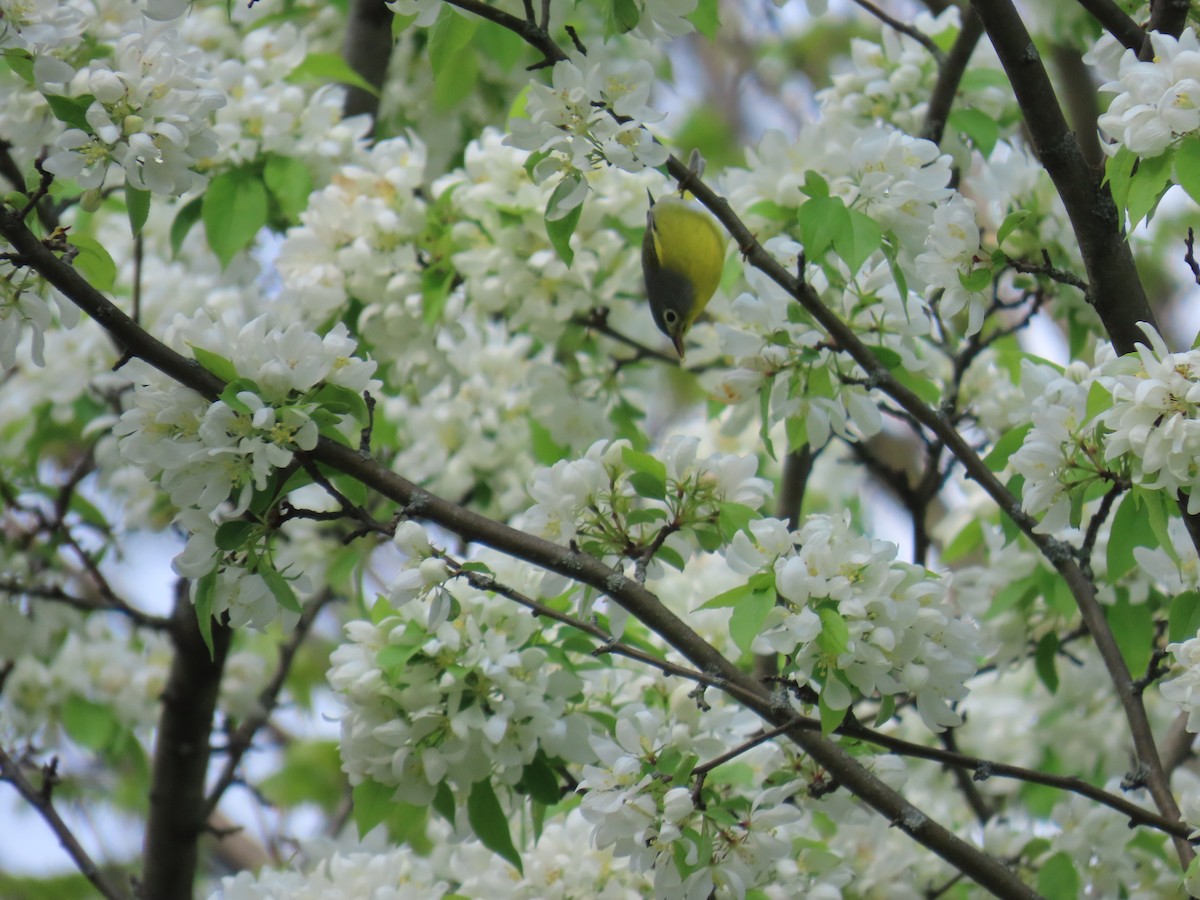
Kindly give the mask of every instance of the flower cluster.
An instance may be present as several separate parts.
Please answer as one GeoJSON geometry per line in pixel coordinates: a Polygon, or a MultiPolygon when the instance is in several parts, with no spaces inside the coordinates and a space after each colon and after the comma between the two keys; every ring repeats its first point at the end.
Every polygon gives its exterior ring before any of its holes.
{"type": "Polygon", "coordinates": [[[177,196],[202,185],[205,179],[197,172],[197,162],[213,155],[219,147],[210,121],[212,113],[225,103],[225,95],[209,86],[209,76],[203,71],[204,57],[198,51],[184,47],[173,25],[158,30],[126,35],[118,41],[111,56],[92,59],[87,68],[76,71],[65,61],[46,58],[38,70],[44,92],[77,101],[86,127],[70,127],[59,136],[44,166],[49,172],[76,180],[84,188],[101,189],[113,169],[122,170],[127,183],[136,189],[177,196]]]}
{"type": "Polygon", "coordinates": [[[18,346],[27,330],[30,335],[30,356],[34,365],[43,366],[46,331],[54,321],[54,308],[58,310],[60,323],[66,328],[72,328],[79,320],[79,310],[59,293],[25,271],[17,270],[8,261],[0,265],[0,370],[10,370],[16,363],[18,346]]]}
{"type": "Polygon", "coordinates": [[[1022,494],[1023,507],[1029,514],[1042,517],[1036,530],[1049,534],[1059,533],[1071,524],[1072,498],[1080,491],[1108,476],[1108,468],[1103,464],[1096,418],[1088,412],[1088,395],[1099,377],[1099,370],[1078,361],[1061,373],[1056,367],[1022,361],[1021,386],[1027,405],[1025,416],[1032,425],[1021,446],[1009,459],[1010,466],[1025,479],[1022,494]]]}
{"type": "Polygon", "coordinates": [[[654,79],[652,66],[646,61],[627,62],[601,48],[582,60],[564,59],[555,64],[550,87],[534,81],[529,88],[524,116],[511,120],[511,145],[544,156],[532,171],[539,184],[558,174],[561,179],[553,200],[552,218],[562,217],[584,200],[588,186],[587,175],[600,160],[632,173],[665,164],[669,151],[647,131],[644,124],[660,120],[663,116],[646,106],[654,79]]]}
{"type": "MultiPolygon", "coordinates": [[[[722,737],[732,740],[737,728],[754,727],[752,722],[722,707],[691,723],[698,731],[666,721],[663,709],[635,704],[622,709],[612,736],[593,739],[600,764],[585,766],[579,788],[583,795],[580,812],[593,826],[592,843],[599,848],[611,847],[615,857],[628,858],[634,871],[654,873],[655,896],[675,898],[713,896],[744,897],[747,890],[769,882],[777,864],[791,856],[792,839],[800,834],[801,811],[789,799],[801,789],[798,783],[790,782],[772,787],[726,806],[720,793],[706,789],[701,806],[690,780],[697,756],[718,745],[717,732],[729,729],[722,737]],[[736,809],[736,823],[727,818],[736,809]]],[[[767,750],[741,758],[743,765],[769,765],[777,751],[767,750]]]]}
{"type": "Polygon", "coordinates": [[[726,503],[755,509],[762,504],[770,488],[769,482],[754,475],[758,462],[752,457],[716,454],[703,459],[698,457],[699,440],[676,434],[667,440],[660,458],[634,452],[627,440],[596,442],[581,459],[562,461],[534,473],[529,489],[535,503],[524,518],[525,527],[555,541],[579,541],[584,549],[599,555],[619,557],[630,553],[630,548],[658,547],[680,555],[688,548],[678,540],[679,532],[715,523],[726,503]]]}
{"type": "Polygon", "coordinates": [[[289,22],[279,27],[250,30],[241,41],[236,57],[223,60],[214,69],[210,85],[228,99],[216,112],[213,127],[220,148],[210,164],[251,162],[268,153],[303,159],[317,170],[328,170],[334,161],[341,162],[361,155],[361,144],[370,128],[368,116],[343,119],[344,89],[327,85],[314,91],[285,79],[303,62],[309,49],[306,33],[289,22]]]}
{"type": "Polygon", "coordinates": [[[275,263],[297,314],[322,320],[352,299],[378,304],[379,312],[368,312],[370,325],[379,328],[374,316],[393,308],[406,312],[404,327],[395,328],[395,337],[406,331],[413,342],[419,330],[422,268],[418,262],[418,244],[426,223],[426,204],[419,193],[424,181],[426,158],[425,146],[416,139],[394,138],[379,142],[353,162],[340,168],[329,185],[312,195],[299,225],[289,231],[275,263]]]}
{"type": "MultiPolygon", "coordinates": [[[[977,287],[967,287],[974,275],[991,275],[987,265],[988,259],[980,248],[980,234],[973,203],[955,193],[949,201],[935,209],[926,242],[926,250],[917,257],[915,263],[923,273],[927,284],[927,294],[940,297],[937,307],[943,316],[953,316],[966,308],[968,321],[962,333],[968,336],[978,333],[982,326],[987,295],[977,287]]],[[[990,277],[985,277],[983,286],[990,287],[990,277]]]]}
{"type": "MultiPolygon", "coordinates": [[[[541,644],[539,623],[531,616],[457,580],[438,588],[453,594],[455,613],[430,622],[410,605],[374,621],[353,621],[346,626],[348,641],[332,653],[328,679],[346,707],[341,719],[343,767],[355,784],[367,779],[396,789],[396,799],[419,804],[428,803],[443,782],[464,796],[473,783],[489,778],[514,786],[537,755],[579,761],[591,759],[586,740],[591,728],[586,717],[573,710],[572,699],[582,688],[578,675],[541,644]]],[[[401,540],[414,553],[424,553],[425,541],[408,527],[401,540]]],[[[428,555],[415,569],[419,574],[432,558],[428,555]]],[[[519,578],[515,565],[506,565],[519,578]]],[[[502,557],[491,561],[505,566],[502,557]]]]}
{"type": "Polygon", "coordinates": [[[230,566],[238,557],[218,549],[216,518],[220,509],[227,518],[245,513],[256,491],[266,490],[272,473],[291,462],[295,452],[316,446],[320,421],[332,431],[360,426],[346,407],[347,397],[356,397],[372,386],[373,363],[353,359],[355,345],[340,322],[323,338],[294,324],[286,329],[271,328],[264,315],[239,328],[230,320],[212,320],[203,312],[191,320],[176,319],[174,339],[182,349],[189,349],[231,382],[220,399],[213,403],[136,360],[130,367],[136,381],[131,404],[114,428],[123,458],[157,480],[181,513],[178,520],[190,534],[188,546],[175,562],[180,574],[193,578],[193,592],[206,574],[219,570],[216,611],[233,610],[233,624],[264,625],[276,612],[271,588],[261,573],[230,566]],[[338,407],[338,412],[321,408],[326,397],[338,407]],[[227,351],[236,364],[219,355],[227,351]]]}
{"type": "Polygon", "coordinates": [[[335,853],[320,861],[308,872],[265,869],[257,874],[247,871],[222,879],[221,889],[210,896],[210,900],[353,900],[370,897],[387,897],[391,900],[435,900],[452,892],[447,880],[436,875],[428,861],[407,847],[400,847],[385,853],[355,852],[335,853]]]}
{"type": "Polygon", "coordinates": [[[16,736],[58,747],[61,727],[71,734],[71,706],[83,702],[106,706],[113,721],[127,728],[150,728],[158,718],[158,700],[164,688],[172,650],[165,636],[153,633],[132,636],[116,633],[102,617],[92,617],[68,635],[62,645],[45,655],[27,651],[10,655],[13,665],[6,679],[0,715],[9,740],[16,736]]]}
{"type": "Polygon", "coordinates": [[[1200,732],[1200,632],[1196,636],[1185,641],[1170,644],[1167,649],[1175,658],[1176,663],[1183,669],[1171,679],[1160,684],[1160,690],[1164,698],[1177,705],[1180,709],[1188,714],[1187,731],[1194,733],[1200,732]]]}
{"type": "Polygon", "coordinates": [[[548,898],[596,897],[605,900],[640,900],[653,890],[647,878],[631,871],[625,860],[614,857],[610,849],[600,849],[589,846],[590,826],[577,809],[547,822],[521,846],[523,874],[499,860],[495,854],[476,839],[455,832],[449,824],[435,819],[427,826],[433,849],[428,854],[416,852],[410,845],[381,851],[380,831],[372,832],[360,845],[324,847],[305,842],[302,848],[306,866],[293,859],[291,870],[262,869],[257,875],[246,871],[226,878],[209,900],[358,900],[365,897],[387,896],[391,900],[432,900],[448,896],[470,900],[544,900],[548,898]]]}
{"type": "MultiPolygon", "coordinates": [[[[874,436],[882,427],[882,417],[867,389],[858,383],[864,374],[853,361],[829,347],[822,331],[805,317],[797,316],[795,301],[775,282],[757,269],[745,273],[751,291],[739,295],[732,303],[733,323],[716,326],[721,350],[736,363],[734,368],[702,375],[702,383],[714,398],[726,404],[741,404],[757,399],[763,390],[769,390],[767,405],[770,426],[787,421],[803,424],[803,440],[795,440],[794,448],[804,443],[820,449],[835,435],[850,441],[874,436]]],[[[881,284],[875,273],[886,274],[884,263],[846,293],[848,315],[869,310],[875,321],[889,322],[912,372],[923,367],[914,354],[907,352],[905,332],[923,324],[916,298],[906,311],[902,308],[890,276],[881,284]],[[870,294],[873,303],[853,303],[860,294],[870,294]]],[[[768,239],[765,247],[786,266],[801,255],[801,246],[786,237],[768,239]]],[[[829,287],[822,272],[814,272],[813,285],[823,295],[829,287]]]]}
{"type": "Polygon", "coordinates": [[[24,50],[37,56],[62,47],[69,47],[79,40],[87,21],[83,10],[71,3],[60,0],[35,0],[35,2],[6,3],[0,21],[0,50],[24,50]]]}
{"type": "Polygon", "coordinates": [[[948,582],[922,568],[896,560],[897,546],[853,533],[848,513],[838,517],[813,516],[794,536],[780,520],[766,519],[752,525],[752,539],[743,534],[735,538],[725,555],[731,568],[740,572],[770,572],[782,604],[771,607],[752,648],[759,653],[781,653],[792,660],[782,671],[803,684],[811,684],[831,710],[846,709],[855,697],[911,695],[925,724],[936,731],[961,722],[949,704],[967,696],[966,681],[975,673],[980,637],[974,624],[960,617],[946,602],[948,582]]]}
{"type": "Polygon", "coordinates": [[[1117,93],[1107,111],[1098,117],[1098,126],[1116,141],[1141,157],[1159,156],[1182,137],[1200,130],[1200,43],[1194,30],[1189,27],[1178,38],[1155,31],[1148,34],[1154,50],[1153,61],[1142,61],[1135,50],[1126,50],[1120,61],[1117,79],[1101,85],[1101,90],[1117,93]]]}
{"type": "Polygon", "coordinates": [[[1102,423],[1110,430],[1105,449],[1105,459],[1125,458],[1130,462],[1133,481],[1150,489],[1188,494],[1188,514],[1200,513],[1200,395],[1200,350],[1170,353],[1162,339],[1149,324],[1140,323],[1148,343],[1138,344],[1136,353],[1114,361],[1105,368],[1112,397],[1112,407],[1102,415],[1102,423]]]}

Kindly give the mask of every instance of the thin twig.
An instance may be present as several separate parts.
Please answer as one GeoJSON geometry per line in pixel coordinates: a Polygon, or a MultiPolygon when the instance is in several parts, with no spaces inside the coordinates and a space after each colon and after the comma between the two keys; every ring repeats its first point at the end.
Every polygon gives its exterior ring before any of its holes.
{"type": "Polygon", "coordinates": [[[43,769],[45,784],[42,789],[38,789],[27,779],[16,761],[0,747],[0,779],[13,785],[21,796],[34,808],[54,833],[81,873],[101,895],[109,900],[132,900],[133,894],[118,887],[106,876],[86,852],[54,808],[49,789],[53,774],[53,763],[43,769]]]}

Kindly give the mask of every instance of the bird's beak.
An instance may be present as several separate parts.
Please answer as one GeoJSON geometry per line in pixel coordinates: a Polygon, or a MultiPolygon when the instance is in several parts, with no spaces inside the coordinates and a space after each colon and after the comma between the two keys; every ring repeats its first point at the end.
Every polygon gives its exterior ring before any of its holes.
{"type": "Polygon", "coordinates": [[[673,344],[682,363],[685,358],[685,352],[684,337],[681,333],[672,337],[673,344]]]}

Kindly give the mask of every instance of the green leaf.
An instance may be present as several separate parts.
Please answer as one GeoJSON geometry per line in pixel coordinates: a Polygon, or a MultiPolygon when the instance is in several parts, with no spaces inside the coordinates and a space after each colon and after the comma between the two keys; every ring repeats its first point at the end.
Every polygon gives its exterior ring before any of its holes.
{"type": "Polygon", "coordinates": [[[443,5],[434,24],[429,32],[429,55],[434,81],[434,105],[437,110],[445,111],[455,106],[472,92],[478,76],[478,65],[475,52],[467,51],[478,27],[478,18],[461,15],[448,5],[443,5]]]}
{"type": "Polygon", "coordinates": [[[1193,591],[1184,591],[1171,599],[1168,615],[1168,642],[1182,642],[1196,637],[1200,632],[1200,593],[1193,591]]]}
{"type": "Polygon", "coordinates": [[[816,170],[805,170],[805,181],[801,189],[804,194],[811,198],[829,198],[830,194],[828,183],[816,170]]]}
{"type": "Polygon", "coordinates": [[[993,275],[990,267],[978,267],[967,273],[959,272],[958,275],[960,283],[965,290],[975,293],[986,291],[991,284],[993,275]]]}
{"type": "Polygon", "coordinates": [[[1105,615],[1128,667],[1132,673],[1144,672],[1148,664],[1153,647],[1154,631],[1153,613],[1148,603],[1131,604],[1126,590],[1118,590],[1116,602],[1104,607],[1105,615]]]}
{"type": "Polygon", "coordinates": [[[664,500],[666,495],[666,487],[664,482],[647,473],[641,472],[635,472],[629,476],[629,482],[639,496],[649,499],[664,500]]]}
{"type": "Polygon", "coordinates": [[[561,798],[561,794],[557,778],[553,770],[548,764],[543,754],[539,752],[532,762],[526,765],[523,770],[521,784],[533,799],[547,806],[551,806],[559,802],[561,798]]]}
{"type": "Polygon", "coordinates": [[[1159,156],[1147,159],[1140,159],[1136,170],[1130,180],[1128,200],[1128,209],[1131,228],[1150,216],[1168,185],[1174,155],[1170,150],[1159,156]]]}
{"type": "Polygon", "coordinates": [[[874,727],[878,728],[890,720],[894,716],[896,708],[896,699],[894,695],[885,695],[880,698],[879,707],[874,722],[874,727]]]}
{"type": "Polygon", "coordinates": [[[247,540],[255,529],[254,523],[243,520],[235,520],[222,523],[215,532],[214,543],[218,549],[227,552],[239,550],[246,544],[247,540]]]}
{"type": "Polygon", "coordinates": [[[730,618],[729,625],[730,634],[737,647],[744,653],[752,653],[751,646],[754,640],[761,631],[767,615],[775,605],[775,591],[759,591],[753,592],[737,603],[730,618]]]}
{"type": "Polygon", "coordinates": [[[291,221],[295,221],[308,205],[308,199],[313,189],[312,177],[308,168],[302,161],[290,157],[272,154],[268,156],[263,169],[263,180],[269,193],[284,216],[291,221]]]}
{"type": "Polygon", "coordinates": [[[116,265],[106,249],[92,237],[83,234],[71,233],[67,239],[79,251],[73,261],[73,265],[87,280],[96,289],[103,292],[110,292],[114,287],[117,271],[116,265]]]}
{"type": "Polygon", "coordinates": [[[472,829],[483,845],[507,861],[523,874],[523,867],[521,859],[513,843],[510,832],[508,819],[495,793],[489,780],[483,780],[472,785],[467,803],[468,820],[472,829]]]}
{"type": "Polygon", "coordinates": [[[839,240],[854,240],[844,236],[853,231],[849,211],[839,197],[813,197],[800,206],[797,217],[801,241],[808,259],[812,261],[818,260],[839,240]]]}
{"type": "Polygon", "coordinates": [[[1059,679],[1056,669],[1056,659],[1059,643],[1057,635],[1050,631],[1040,639],[1035,649],[1035,668],[1039,678],[1051,694],[1056,693],[1059,683],[1059,679]]]}
{"type": "Polygon", "coordinates": [[[822,735],[827,737],[835,731],[844,721],[848,712],[848,708],[834,709],[827,704],[824,692],[819,697],[818,705],[822,735]]]}
{"type": "Polygon", "coordinates": [[[907,388],[915,394],[926,404],[935,407],[941,403],[941,390],[935,383],[924,377],[918,375],[906,368],[902,367],[892,371],[892,377],[899,383],[907,388]]]}
{"type": "Polygon", "coordinates": [[[1000,124],[995,117],[980,110],[965,108],[959,108],[950,113],[947,124],[957,131],[966,135],[985,158],[990,156],[999,138],[1000,124]]]}
{"type": "Polygon", "coordinates": [[[193,199],[183,206],[177,213],[171,225],[169,238],[173,257],[177,257],[182,246],[184,240],[191,229],[201,218],[204,197],[200,196],[193,199]]]}
{"type": "Polygon", "coordinates": [[[456,820],[457,805],[453,793],[445,782],[440,782],[437,788],[431,805],[443,818],[453,826],[456,820]]]}
{"type": "Polygon", "coordinates": [[[226,382],[227,385],[235,381],[238,377],[236,369],[230,360],[218,354],[201,347],[192,345],[191,349],[196,360],[204,369],[226,382]]]}
{"type": "Polygon", "coordinates": [[[302,62],[286,76],[285,80],[291,83],[319,82],[324,83],[339,83],[359,88],[376,97],[380,96],[379,90],[358,74],[340,54],[321,52],[308,54],[302,62]]]}
{"type": "Polygon", "coordinates": [[[871,255],[882,246],[882,230],[874,219],[856,210],[847,210],[849,219],[845,230],[833,238],[834,249],[846,263],[851,273],[856,273],[871,255]]]}
{"type": "Polygon", "coordinates": [[[1176,565],[1180,564],[1179,555],[1170,536],[1168,524],[1171,517],[1177,513],[1177,507],[1173,499],[1169,498],[1163,490],[1150,490],[1135,486],[1132,491],[1138,498],[1141,507],[1145,510],[1146,518],[1159,547],[1169,556],[1176,565]]]}
{"type": "Polygon", "coordinates": [[[759,519],[760,515],[756,510],[741,504],[728,502],[720,504],[719,517],[719,526],[723,537],[730,540],[739,531],[747,530],[750,522],[759,519]]]}
{"type": "Polygon", "coordinates": [[[986,466],[993,472],[1000,472],[1005,468],[1011,455],[1023,445],[1025,438],[1032,429],[1032,423],[1027,423],[1009,430],[1003,434],[983,460],[986,466]]]}
{"type": "Polygon", "coordinates": [[[822,627],[817,640],[818,645],[825,654],[835,657],[847,652],[849,648],[849,630],[845,620],[836,609],[830,606],[825,606],[817,610],[822,627]]]}
{"type": "Polygon", "coordinates": [[[942,552],[941,557],[942,562],[946,564],[954,563],[973,553],[983,546],[983,527],[981,521],[976,518],[970,520],[947,545],[942,552]]]}
{"type": "Polygon", "coordinates": [[[556,186],[547,204],[544,217],[547,236],[559,257],[569,269],[573,261],[574,252],[570,245],[570,241],[580,220],[584,203],[579,203],[564,214],[559,213],[559,202],[577,189],[578,177],[564,179],[556,186]]]}
{"type": "Polygon", "coordinates": [[[453,109],[474,93],[479,73],[479,66],[476,54],[472,52],[464,53],[456,65],[442,71],[435,79],[432,97],[434,110],[447,112],[453,109]]]}
{"type": "Polygon", "coordinates": [[[1063,850],[1048,858],[1039,869],[1037,877],[1037,891],[1049,900],[1075,900],[1080,894],[1081,880],[1071,856],[1063,850]]]}
{"type": "Polygon", "coordinates": [[[624,34],[636,27],[640,20],[640,9],[635,0],[605,0],[605,25],[606,35],[624,34]]]}
{"type": "Polygon", "coordinates": [[[139,190],[126,182],[125,189],[126,207],[131,226],[132,233],[135,237],[140,234],[148,218],[151,202],[151,193],[146,190],[139,190]]]}
{"type": "Polygon", "coordinates": [[[1112,520],[1106,553],[1107,579],[1112,582],[1117,581],[1134,568],[1136,561],[1133,550],[1137,546],[1153,546],[1153,537],[1143,526],[1143,515],[1134,493],[1127,493],[1122,499],[1112,520]]]}
{"type": "Polygon", "coordinates": [[[203,202],[202,217],[208,242],[224,269],[236,254],[250,246],[269,219],[266,187],[257,175],[247,169],[235,169],[219,175],[212,180],[203,202]]]}
{"type": "Polygon", "coordinates": [[[710,41],[714,41],[720,25],[719,10],[719,0],[699,0],[696,9],[686,17],[695,27],[699,33],[703,35],[710,41]]]}
{"type": "Polygon", "coordinates": [[[881,364],[890,371],[899,368],[903,365],[903,358],[899,353],[892,349],[882,345],[872,344],[867,344],[866,347],[881,364]]]}
{"type": "Polygon", "coordinates": [[[1090,387],[1086,402],[1086,421],[1092,421],[1112,407],[1112,394],[1097,380],[1090,387]]]}
{"type": "Polygon", "coordinates": [[[30,51],[10,48],[0,52],[0,56],[8,66],[10,70],[30,86],[34,86],[36,81],[34,74],[34,58],[30,51]]]}
{"type": "Polygon", "coordinates": [[[754,593],[755,589],[750,584],[743,584],[723,592],[704,602],[698,609],[712,609],[734,607],[754,593]]]}
{"type": "Polygon", "coordinates": [[[210,654],[210,659],[214,654],[212,631],[214,598],[217,576],[217,568],[215,567],[197,581],[193,603],[195,608],[198,629],[210,654]]]}
{"type": "Polygon", "coordinates": [[[271,565],[262,565],[258,573],[263,578],[273,596],[283,609],[299,614],[303,611],[298,598],[289,580],[280,573],[271,565]]]}
{"type": "Polygon", "coordinates": [[[625,447],[622,452],[622,461],[633,471],[649,475],[665,484],[667,475],[665,463],[650,454],[625,447]]]}
{"type": "Polygon", "coordinates": [[[543,466],[550,466],[559,461],[567,458],[570,453],[570,448],[554,441],[550,431],[537,420],[531,416],[528,420],[531,441],[530,445],[536,462],[543,466]]]}
{"type": "Polygon", "coordinates": [[[1116,153],[1105,160],[1105,180],[1108,184],[1115,204],[1120,211],[1127,211],[1133,169],[1138,160],[1136,156],[1123,144],[1116,153]]]}
{"type": "Polygon", "coordinates": [[[86,116],[86,112],[95,100],[94,95],[86,94],[71,98],[59,95],[48,94],[43,97],[55,117],[69,126],[80,130],[90,135],[94,135],[94,131],[86,116]]]}
{"type": "Polygon", "coordinates": [[[395,803],[393,797],[395,790],[368,779],[352,787],[352,802],[353,818],[359,834],[364,836],[387,818],[395,803]]]}
{"type": "Polygon", "coordinates": [[[304,803],[315,803],[330,813],[341,800],[345,784],[337,742],[321,740],[292,740],[285,747],[282,768],[256,785],[271,804],[288,807],[294,807],[304,803]]]}
{"type": "Polygon", "coordinates": [[[73,694],[67,698],[62,707],[62,717],[64,728],[71,739],[82,746],[94,751],[101,751],[109,747],[121,730],[122,726],[114,711],[106,706],[73,694]]]}
{"type": "Polygon", "coordinates": [[[1176,180],[1193,201],[1200,204],[1200,138],[1193,135],[1185,138],[1177,148],[1174,160],[1174,167],[1176,180]]]}
{"type": "Polygon", "coordinates": [[[660,561],[670,566],[678,571],[683,571],[685,564],[685,560],[679,552],[672,548],[667,546],[662,546],[657,552],[655,558],[660,561]]]}
{"type": "Polygon", "coordinates": [[[1009,235],[1010,235],[1026,221],[1032,214],[1031,210],[1025,209],[1019,209],[1007,215],[997,232],[996,239],[997,245],[1002,245],[1009,235]]]}
{"type": "Polygon", "coordinates": [[[461,51],[467,48],[476,32],[479,20],[472,16],[466,16],[458,12],[448,5],[443,5],[439,10],[436,20],[429,32],[428,53],[435,80],[447,68],[461,63],[462,59],[461,51]]]}
{"type": "Polygon", "coordinates": [[[323,408],[339,416],[349,416],[361,426],[367,426],[370,414],[365,400],[359,392],[340,384],[324,383],[311,397],[323,408]]]}

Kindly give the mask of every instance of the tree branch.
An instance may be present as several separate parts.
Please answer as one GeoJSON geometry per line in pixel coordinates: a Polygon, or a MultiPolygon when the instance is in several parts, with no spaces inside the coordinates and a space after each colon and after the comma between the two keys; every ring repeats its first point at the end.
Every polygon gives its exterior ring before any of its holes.
{"type": "MultiPolygon", "coordinates": [[[[343,57],[353,70],[378,91],[383,87],[393,48],[392,27],[392,11],[383,0],[352,0],[348,12],[342,52],[343,57]]],[[[377,118],[380,96],[355,85],[348,85],[342,113],[347,117],[359,114],[369,114],[373,120],[377,118]]]]}
{"type": "Polygon", "coordinates": [[[321,611],[333,598],[333,593],[325,592],[315,598],[306,606],[288,638],[279,648],[279,660],[274,674],[258,696],[259,712],[243,721],[230,737],[226,750],[227,758],[220,774],[204,802],[203,817],[207,820],[213,816],[225,792],[235,780],[238,766],[260,730],[269,720],[273,713],[297,652],[308,635],[315,620],[321,611]]]}
{"type": "Polygon", "coordinates": [[[79,870],[103,897],[113,900],[132,900],[134,895],[112,883],[81,846],[71,830],[57,813],[51,801],[51,791],[56,761],[43,768],[44,785],[39,791],[25,776],[17,762],[0,747],[0,779],[13,785],[21,796],[35,809],[54,833],[79,870]]]}
{"type": "Polygon", "coordinates": [[[941,60],[937,79],[932,92],[920,136],[937,144],[941,143],[946,125],[963,75],[983,32],[983,26],[978,16],[969,10],[964,10],[961,30],[949,53],[941,60]]]}
{"type": "Polygon", "coordinates": [[[175,654],[166,685],[154,753],[143,854],[144,862],[141,896],[147,900],[171,900],[192,896],[198,861],[198,845],[208,817],[204,792],[214,715],[222,673],[232,633],[230,628],[214,620],[212,624],[213,656],[205,644],[197,622],[197,614],[188,597],[187,581],[178,581],[171,625],[175,654]]]}

